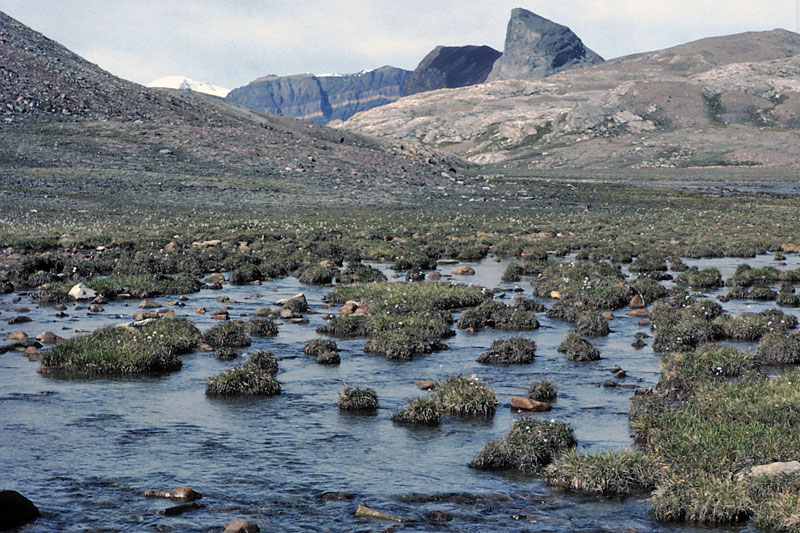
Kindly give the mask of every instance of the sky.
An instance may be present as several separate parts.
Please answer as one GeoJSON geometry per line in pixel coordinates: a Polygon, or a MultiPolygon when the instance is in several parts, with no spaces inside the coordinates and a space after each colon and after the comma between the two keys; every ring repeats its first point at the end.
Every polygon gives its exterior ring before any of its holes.
{"type": "Polygon", "coordinates": [[[116,75],[143,84],[168,75],[179,75],[233,89],[267,74],[346,73],[376,68],[387,64],[411,70],[436,45],[486,44],[502,51],[511,8],[522,7],[571,28],[589,48],[607,58],[664,48],[704,37],[778,28],[798,31],[797,0],[297,0],[0,0],[1,10],[116,75]]]}

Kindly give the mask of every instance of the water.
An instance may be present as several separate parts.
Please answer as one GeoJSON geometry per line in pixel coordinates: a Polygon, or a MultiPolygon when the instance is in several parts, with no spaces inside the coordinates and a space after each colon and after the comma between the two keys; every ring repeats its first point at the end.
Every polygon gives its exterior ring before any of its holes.
{"type": "MultiPolygon", "coordinates": [[[[355,518],[358,503],[413,521],[393,526],[404,531],[688,531],[692,529],[653,522],[644,498],[610,501],[552,491],[539,479],[473,471],[466,466],[486,442],[504,436],[517,416],[507,407],[513,395],[525,395],[531,382],[549,379],[558,384],[559,396],[552,412],[532,415],[571,422],[581,447],[591,451],[632,447],[626,411],[634,389],[599,387],[615,364],[629,372],[624,385],[652,387],[659,377],[658,359],[649,346],[638,351],[630,347],[635,332],[649,330],[618,310],[609,337],[593,340],[604,358],[593,363],[571,363],[555,350],[572,326],[540,315],[541,329],[520,334],[537,341],[537,356],[533,364],[507,367],[479,365],[474,359],[496,339],[513,334],[491,331],[470,334],[460,330],[447,342],[451,349],[398,363],[363,353],[364,339],[340,341],[342,364],[334,367],[318,365],[301,351],[306,341],[318,337],[314,330],[323,320],[322,297],[330,289],[300,285],[294,277],[252,286],[225,286],[225,290],[193,293],[178,311],[204,331],[216,323],[208,316],[193,312],[199,306],[211,311],[230,304],[232,318],[245,318],[278,299],[304,292],[313,310],[309,325],[283,324],[278,338],[256,339],[248,350],[269,349],[279,355],[282,395],[272,398],[223,400],[205,397],[204,380],[239,362],[219,362],[208,352],[185,356],[182,371],[151,378],[74,380],[45,377],[35,372],[37,365],[13,352],[0,356],[0,473],[3,488],[18,490],[37,504],[44,516],[23,531],[217,531],[231,519],[242,518],[257,522],[263,531],[383,531],[393,523],[355,518]],[[500,405],[492,422],[445,420],[439,428],[414,430],[392,424],[390,416],[411,398],[429,394],[414,387],[417,379],[439,379],[456,374],[475,374],[497,393],[500,405]],[[163,517],[157,512],[173,503],[143,498],[145,489],[166,490],[185,484],[204,494],[201,509],[176,517],[163,517]],[[372,387],[381,398],[377,414],[370,416],[340,414],[335,401],[345,385],[372,387]],[[425,518],[432,509],[450,513],[454,520],[436,525],[425,518]],[[327,492],[342,492],[340,500],[321,498],[327,492]],[[223,305],[215,300],[225,294],[233,301],[223,305]]],[[[0,337],[20,329],[32,336],[50,330],[62,336],[130,320],[138,301],[109,302],[102,314],[90,315],[85,308],[68,308],[68,318],[57,318],[53,307],[39,307],[30,295],[0,296],[0,337]],[[7,325],[21,306],[30,307],[31,324],[7,325]]],[[[453,279],[506,289],[511,299],[513,285],[499,283],[507,263],[488,259],[474,265],[478,275],[453,279]]],[[[716,259],[696,262],[700,267],[717,266],[728,276],[742,260],[716,259]]],[[[773,304],[735,301],[724,305],[733,312],[758,311],[773,304]]],[[[746,261],[753,266],[775,263],[767,256],[746,261]]],[[[793,255],[787,269],[799,266],[793,255]]],[[[530,297],[530,284],[519,283],[530,297]]],[[[446,277],[454,267],[440,267],[446,277]]],[[[161,305],[175,298],[157,299],[161,305]]]]}

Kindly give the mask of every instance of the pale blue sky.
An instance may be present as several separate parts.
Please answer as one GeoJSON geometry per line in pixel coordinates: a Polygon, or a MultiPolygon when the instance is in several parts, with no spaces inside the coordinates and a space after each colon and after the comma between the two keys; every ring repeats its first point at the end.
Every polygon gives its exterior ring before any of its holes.
{"type": "Polygon", "coordinates": [[[0,0],[0,9],[115,74],[142,84],[167,75],[182,75],[234,89],[266,74],[353,72],[389,64],[411,70],[436,45],[488,44],[502,51],[509,10],[520,6],[569,27],[592,49],[607,58],[671,46],[704,37],[779,27],[796,31],[796,0],[424,0],[0,0]]]}

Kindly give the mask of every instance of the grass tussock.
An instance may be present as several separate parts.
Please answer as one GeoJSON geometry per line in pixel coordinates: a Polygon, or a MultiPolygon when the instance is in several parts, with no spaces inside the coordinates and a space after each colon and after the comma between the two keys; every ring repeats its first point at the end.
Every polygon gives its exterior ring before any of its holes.
{"type": "Polygon", "coordinates": [[[373,411],[377,409],[378,405],[378,394],[372,389],[367,388],[363,389],[350,387],[346,387],[343,392],[339,395],[338,405],[340,410],[347,411],[373,411]]]}
{"type": "Polygon", "coordinates": [[[469,464],[470,468],[481,470],[514,470],[527,474],[539,472],[541,468],[549,464],[557,453],[575,447],[576,443],[572,429],[567,423],[542,421],[526,417],[515,421],[510,431],[502,441],[489,442],[469,464]]]}
{"type": "Polygon", "coordinates": [[[246,323],[246,328],[250,335],[254,337],[273,337],[278,335],[278,327],[276,323],[268,319],[259,319],[253,318],[246,323]]]}
{"type": "Polygon", "coordinates": [[[392,421],[399,424],[411,426],[420,426],[432,427],[440,425],[441,415],[441,411],[439,405],[434,399],[428,398],[418,398],[412,400],[403,408],[392,415],[392,421]]]}
{"type": "Polygon", "coordinates": [[[507,331],[513,331],[534,330],[539,328],[539,321],[535,314],[520,307],[511,307],[494,300],[487,300],[478,306],[464,311],[456,326],[461,329],[480,330],[486,328],[492,328],[507,331]]]}
{"type": "Polygon", "coordinates": [[[543,402],[551,402],[557,399],[557,388],[555,384],[547,379],[543,381],[534,383],[530,386],[527,394],[530,399],[543,402]]]}
{"type": "Polygon", "coordinates": [[[519,337],[514,337],[507,339],[499,339],[494,341],[488,351],[484,352],[477,358],[477,362],[487,364],[500,364],[504,365],[515,364],[527,364],[532,363],[535,357],[536,343],[532,340],[519,337]]]}
{"type": "Polygon", "coordinates": [[[766,334],[762,337],[755,352],[755,356],[759,363],[766,365],[775,364],[800,364],[800,336],[793,334],[789,334],[782,331],[774,331],[766,334]]]}
{"type": "Polygon", "coordinates": [[[199,344],[201,337],[199,330],[187,320],[177,319],[160,319],[137,329],[118,327],[111,327],[100,329],[89,335],[75,337],[42,353],[42,366],[55,368],[68,373],[100,375],[155,373],[181,369],[180,355],[191,351],[199,344]]]}
{"type": "Polygon", "coordinates": [[[592,344],[585,339],[577,331],[573,331],[567,334],[567,335],[559,346],[558,351],[566,354],[567,360],[578,362],[586,362],[600,360],[600,353],[592,344]]]}
{"type": "Polygon", "coordinates": [[[570,449],[555,457],[552,464],[548,466],[545,472],[545,478],[550,485],[586,494],[608,497],[627,496],[636,493],[653,491],[661,474],[661,466],[651,457],[638,451],[607,451],[590,455],[584,451],[570,449]]]}
{"type": "Polygon", "coordinates": [[[217,376],[210,378],[206,381],[205,393],[209,396],[271,396],[280,394],[282,385],[274,378],[278,371],[278,363],[274,353],[267,351],[259,351],[252,354],[244,365],[226,370],[217,376]]]}
{"type": "Polygon", "coordinates": [[[443,381],[437,386],[434,398],[441,410],[445,414],[462,417],[472,417],[485,418],[492,417],[498,404],[495,393],[473,378],[464,376],[453,376],[443,381]]]}
{"type": "Polygon", "coordinates": [[[244,326],[233,322],[224,322],[214,326],[203,335],[204,342],[215,348],[233,348],[246,347],[250,345],[251,341],[244,326]]]}

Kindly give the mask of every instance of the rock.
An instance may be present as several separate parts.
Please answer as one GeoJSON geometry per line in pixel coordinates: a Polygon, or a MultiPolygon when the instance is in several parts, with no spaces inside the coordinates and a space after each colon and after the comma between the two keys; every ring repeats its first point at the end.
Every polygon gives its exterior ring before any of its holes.
{"type": "Polygon", "coordinates": [[[254,314],[259,317],[268,317],[272,314],[272,310],[269,308],[258,308],[260,309],[256,310],[254,314]]]}
{"type": "Polygon", "coordinates": [[[348,301],[343,306],[339,308],[339,313],[342,315],[349,315],[353,314],[358,307],[359,306],[358,302],[348,301]]]}
{"type": "Polygon", "coordinates": [[[355,315],[361,315],[365,314],[368,310],[368,306],[365,304],[361,304],[363,305],[358,306],[353,313],[355,315]]]}
{"type": "Polygon", "coordinates": [[[603,387],[610,388],[616,388],[618,385],[615,381],[611,380],[605,380],[603,384],[603,387]]]}
{"type": "Polygon", "coordinates": [[[466,265],[462,265],[453,269],[452,274],[455,275],[475,275],[475,270],[471,267],[466,265]]]}
{"type": "Polygon", "coordinates": [[[76,300],[91,300],[95,298],[97,294],[94,290],[88,287],[82,283],[78,283],[72,287],[67,294],[76,300]]]}
{"type": "Polygon", "coordinates": [[[194,311],[198,314],[205,314],[207,311],[208,310],[204,307],[199,307],[194,311]]]}
{"type": "Polygon", "coordinates": [[[104,296],[100,295],[99,295],[93,299],[91,303],[93,304],[100,305],[104,305],[108,303],[108,301],[104,296]]]}
{"type": "Polygon", "coordinates": [[[560,299],[561,297],[561,295],[559,291],[556,291],[554,290],[550,292],[549,297],[553,299],[560,299]]]}
{"type": "Polygon", "coordinates": [[[796,461],[791,461],[787,462],[776,462],[764,465],[754,466],[744,473],[740,473],[737,478],[742,479],[745,477],[753,477],[792,476],[800,476],[800,462],[796,461]]]}
{"type": "Polygon", "coordinates": [[[645,303],[644,300],[641,295],[637,294],[630,300],[629,305],[630,308],[635,309],[641,308],[645,307],[645,303]]]}
{"type": "Polygon", "coordinates": [[[430,271],[432,272],[428,272],[425,276],[426,279],[435,281],[441,279],[441,273],[437,271],[430,271]]]}
{"type": "Polygon", "coordinates": [[[581,40],[567,27],[553,22],[522,8],[517,8],[512,10],[506,36],[504,52],[494,64],[487,81],[514,79],[535,80],[558,72],[604,62],[602,57],[585,47],[581,40]]]}
{"type": "Polygon", "coordinates": [[[607,320],[614,320],[615,317],[614,316],[613,312],[609,311],[604,311],[606,312],[601,313],[601,316],[607,320]]]}
{"type": "Polygon", "coordinates": [[[198,500],[202,498],[202,494],[195,491],[189,487],[181,486],[170,491],[164,492],[149,490],[144,491],[144,496],[150,498],[162,498],[190,502],[198,500]]]}
{"type": "Polygon", "coordinates": [[[288,308],[301,313],[307,311],[309,308],[307,300],[304,293],[299,293],[289,298],[279,299],[275,304],[283,307],[288,308]]]}
{"type": "Polygon", "coordinates": [[[648,320],[641,320],[637,323],[639,327],[640,326],[645,327],[650,325],[652,323],[648,320]]]}
{"type": "Polygon", "coordinates": [[[626,370],[620,369],[613,373],[614,378],[621,379],[626,377],[627,375],[625,371],[626,370]]]}
{"type": "Polygon", "coordinates": [[[16,491],[10,490],[0,490],[0,530],[6,530],[16,528],[33,521],[41,515],[38,508],[28,499],[16,491]]]}
{"type": "Polygon", "coordinates": [[[453,516],[447,513],[442,511],[435,510],[427,513],[426,516],[429,521],[438,523],[443,522],[448,522],[452,520],[453,516]]]}
{"type": "Polygon", "coordinates": [[[162,314],[162,318],[169,319],[173,319],[177,318],[177,313],[173,310],[169,310],[162,314]]]}
{"type": "Polygon", "coordinates": [[[513,396],[510,405],[512,409],[536,412],[543,412],[551,410],[551,406],[547,403],[541,402],[518,396],[513,396]]]}
{"type": "Polygon", "coordinates": [[[226,525],[223,533],[259,533],[260,529],[255,523],[244,520],[238,519],[230,522],[226,525]]]}
{"type": "Polygon", "coordinates": [[[440,259],[436,260],[436,264],[441,266],[442,265],[453,265],[458,263],[458,260],[454,259],[450,259],[444,258],[445,259],[440,259]]]}
{"type": "Polygon", "coordinates": [[[27,333],[20,331],[14,331],[16,332],[11,332],[6,335],[6,338],[10,340],[21,341],[27,340],[29,338],[28,337],[27,333]]]}
{"type": "Polygon", "coordinates": [[[13,317],[6,322],[11,325],[12,325],[31,322],[33,320],[29,317],[20,315],[20,316],[13,317]]]}
{"type": "Polygon", "coordinates": [[[159,304],[155,301],[152,299],[146,299],[139,302],[138,307],[144,309],[158,308],[159,304]]]}
{"type": "Polygon", "coordinates": [[[400,522],[404,522],[405,520],[400,518],[394,517],[359,504],[355,513],[356,516],[370,518],[380,519],[393,521],[400,522]]]}
{"type": "Polygon", "coordinates": [[[28,360],[33,362],[41,360],[42,351],[37,348],[38,347],[32,346],[27,346],[23,351],[23,355],[28,358],[28,360]]]}
{"type": "Polygon", "coordinates": [[[45,332],[36,336],[37,340],[38,340],[45,344],[54,344],[63,342],[67,340],[51,332],[45,332]]]}
{"type": "Polygon", "coordinates": [[[404,84],[411,75],[410,71],[389,66],[385,66],[378,69],[366,72],[341,76],[333,76],[306,74],[287,76],[268,76],[256,79],[246,86],[235,89],[228,94],[227,99],[243,104],[258,111],[285,115],[323,124],[333,120],[346,120],[356,113],[378,106],[390,103],[400,98],[404,84]]]}
{"type": "Polygon", "coordinates": [[[221,284],[225,282],[225,279],[223,274],[219,273],[211,273],[203,280],[207,283],[210,284],[217,283],[221,284]]]}
{"type": "Polygon", "coordinates": [[[89,312],[94,313],[100,313],[104,311],[104,309],[101,305],[95,304],[93,304],[88,307],[89,312]]]}
{"type": "Polygon", "coordinates": [[[147,312],[141,311],[143,312],[137,312],[133,314],[133,319],[136,321],[141,321],[149,319],[157,319],[161,316],[156,312],[147,312]]]}
{"type": "Polygon", "coordinates": [[[634,309],[627,313],[628,316],[636,318],[648,318],[649,316],[649,312],[645,309],[634,309]]]}
{"type": "Polygon", "coordinates": [[[226,295],[222,295],[217,298],[217,302],[221,303],[225,303],[230,302],[230,297],[226,295]]]}
{"type": "Polygon", "coordinates": [[[416,383],[417,388],[421,390],[434,390],[438,384],[433,380],[417,380],[416,383]]]}
{"type": "Polygon", "coordinates": [[[229,320],[229,315],[228,311],[224,310],[216,310],[211,313],[211,318],[215,320],[229,320]]]}
{"type": "Polygon", "coordinates": [[[488,46],[437,46],[421,61],[406,82],[403,88],[403,96],[444,88],[453,88],[473,85],[485,82],[494,64],[502,53],[488,46]]]}
{"type": "Polygon", "coordinates": [[[178,246],[177,242],[173,240],[166,244],[164,248],[167,251],[171,251],[175,250],[178,246]]]}
{"type": "Polygon", "coordinates": [[[158,511],[159,514],[166,516],[176,516],[192,511],[202,508],[203,507],[195,502],[190,502],[166,508],[158,511]]]}
{"type": "Polygon", "coordinates": [[[222,242],[221,240],[215,239],[214,240],[198,241],[192,242],[192,247],[202,248],[206,248],[219,246],[222,242]]]}

